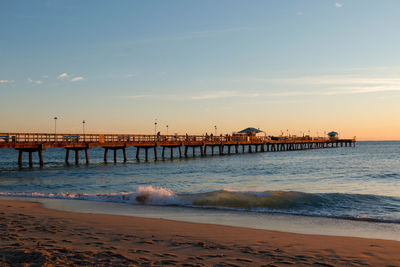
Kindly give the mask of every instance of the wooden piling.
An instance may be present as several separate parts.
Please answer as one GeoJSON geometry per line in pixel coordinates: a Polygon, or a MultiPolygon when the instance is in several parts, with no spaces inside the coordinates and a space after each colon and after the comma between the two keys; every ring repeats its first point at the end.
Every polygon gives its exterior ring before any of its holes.
{"type": "Polygon", "coordinates": [[[32,167],[33,165],[32,155],[32,151],[29,151],[29,166],[32,167]]]}
{"type": "Polygon", "coordinates": [[[18,166],[19,164],[21,167],[22,163],[23,155],[23,151],[21,150],[19,150],[18,162],[18,166]]]}
{"type": "Polygon", "coordinates": [[[145,150],[145,160],[148,161],[148,149],[150,148],[146,147],[145,150]]]}
{"type": "MultiPolygon", "coordinates": [[[[158,160],[157,150],[157,146],[154,146],[154,154],[155,160],[158,160]]],[[[124,150],[125,152],[125,149],[124,150]]]]}
{"type": "Polygon", "coordinates": [[[42,149],[39,149],[38,152],[39,162],[40,166],[43,166],[44,164],[43,160],[43,156],[42,149]]]}
{"type": "Polygon", "coordinates": [[[170,158],[173,159],[173,148],[175,148],[171,146],[170,149],[170,158]]]}
{"type": "Polygon", "coordinates": [[[121,149],[123,150],[123,154],[124,162],[128,162],[127,161],[126,148],[121,149]]]}
{"type": "Polygon", "coordinates": [[[79,163],[79,150],[75,149],[75,164],[78,165],[79,163]]]}
{"type": "Polygon", "coordinates": [[[118,162],[117,161],[117,149],[115,148],[113,149],[114,159],[114,163],[118,162]]]}
{"type": "Polygon", "coordinates": [[[179,157],[182,158],[182,149],[181,148],[183,147],[179,146],[179,157]]]}
{"type": "Polygon", "coordinates": [[[108,148],[104,148],[104,162],[107,163],[108,153],[108,148]]]}
{"type": "Polygon", "coordinates": [[[89,157],[88,148],[85,148],[85,152],[86,164],[89,164],[90,162],[89,157]]]}
{"type": "Polygon", "coordinates": [[[136,154],[136,159],[139,160],[140,158],[139,159],[140,153],[140,147],[137,147],[136,154]]]}

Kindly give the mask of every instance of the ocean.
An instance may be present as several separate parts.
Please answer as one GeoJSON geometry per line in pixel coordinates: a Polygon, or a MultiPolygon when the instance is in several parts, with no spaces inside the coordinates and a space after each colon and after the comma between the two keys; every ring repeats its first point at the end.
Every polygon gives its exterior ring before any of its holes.
{"type": "Polygon", "coordinates": [[[116,164],[103,162],[103,148],[90,149],[91,164],[86,165],[82,157],[80,165],[64,165],[65,149],[48,149],[44,151],[44,166],[34,165],[31,169],[25,161],[23,167],[17,166],[17,150],[0,149],[0,197],[42,202],[46,207],[79,212],[92,212],[222,224],[301,233],[344,235],[400,240],[400,142],[357,142],[356,147],[347,147],[279,152],[251,153],[200,157],[197,150],[197,157],[178,158],[153,161],[135,161],[135,148],[127,149],[128,162],[123,163],[121,153],[116,164]]]}

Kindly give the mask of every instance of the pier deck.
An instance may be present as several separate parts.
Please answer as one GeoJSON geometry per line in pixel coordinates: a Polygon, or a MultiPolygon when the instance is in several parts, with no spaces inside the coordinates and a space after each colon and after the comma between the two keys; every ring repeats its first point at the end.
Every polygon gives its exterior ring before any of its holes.
{"type": "Polygon", "coordinates": [[[44,165],[42,151],[48,148],[66,148],[66,156],[65,161],[69,164],[69,153],[72,149],[75,153],[75,163],[79,164],[79,151],[84,150],[86,158],[86,163],[89,163],[89,149],[95,147],[100,147],[104,148],[104,161],[107,162],[109,149],[114,151],[114,162],[117,158],[117,150],[122,150],[125,162],[127,161],[126,150],[127,147],[136,147],[136,159],[139,161],[140,151],[144,149],[146,161],[149,157],[149,150],[153,150],[154,159],[158,160],[157,148],[162,147],[162,158],[165,158],[165,150],[169,148],[171,159],[173,156],[173,150],[178,149],[180,158],[184,155],[186,158],[190,147],[195,157],[197,148],[201,156],[206,156],[208,147],[211,149],[211,155],[213,155],[217,146],[219,155],[232,154],[232,147],[235,153],[239,153],[241,145],[242,154],[246,152],[246,146],[249,153],[258,152],[269,152],[282,151],[303,150],[310,149],[355,146],[356,139],[332,139],[319,137],[315,138],[310,137],[294,138],[281,138],[277,140],[272,140],[268,137],[233,136],[181,135],[138,135],[116,134],[87,134],[83,135],[75,134],[22,133],[0,133],[0,149],[15,149],[19,151],[18,164],[22,165],[22,158],[23,152],[29,153],[29,165],[33,166],[32,157],[32,153],[37,151],[39,158],[39,164],[44,165]],[[184,153],[181,152],[184,147],[184,153]]]}

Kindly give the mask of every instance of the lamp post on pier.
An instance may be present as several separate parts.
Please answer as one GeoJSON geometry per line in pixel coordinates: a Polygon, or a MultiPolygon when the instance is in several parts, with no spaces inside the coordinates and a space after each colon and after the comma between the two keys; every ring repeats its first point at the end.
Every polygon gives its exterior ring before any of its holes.
{"type": "Polygon", "coordinates": [[[170,126],[166,125],[167,134],[168,136],[168,127],[170,126]]]}
{"type": "Polygon", "coordinates": [[[154,135],[158,134],[157,133],[157,119],[155,119],[154,126],[155,127],[154,130],[154,135]]]}
{"type": "Polygon", "coordinates": [[[214,128],[215,132],[215,136],[217,136],[217,126],[215,124],[214,128]]]}
{"type": "Polygon", "coordinates": [[[84,143],[86,141],[85,134],[85,123],[86,123],[84,119],[82,122],[83,127],[83,131],[84,143]]]}
{"type": "Polygon", "coordinates": [[[57,134],[56,125],[57,127],[56,123],[58,118],[56,115],[54,118],[54,141],[56,141],[56,132],[57,134]]]}

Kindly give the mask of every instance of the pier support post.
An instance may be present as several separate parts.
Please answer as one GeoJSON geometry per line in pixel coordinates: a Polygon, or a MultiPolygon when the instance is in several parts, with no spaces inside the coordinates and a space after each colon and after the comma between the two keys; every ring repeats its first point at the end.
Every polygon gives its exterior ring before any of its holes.
{"type": "Polygon", "coordinates": [[[242,153],[245,153],[245,145],[242,145],[242,153]]]}
{"type": "Polygon", "coordinates": [[[197,156],[195,154],[195,146],[192,147],[193,153],[193,157],[197,156]]]}
{"type": "Polygon", "coordinates": [[[75,149],[75,164],[78,165],[79,163],[79,150],[75,149]]]}
{"type": "Polygon", "coordinates": [[[235,153],[238,154],[239,152],[239,145],[235,145],[235,153]]]}
{"type": "Polygon", "coordinates": [[[140,153],[140,147],[137,147],[136,154],[136,159],[139,160],[140,158],[139,159],[140,153]]]}
{"type": "Polygon", "coordinates": [[[32,151],[29,151],[29,166],[32,167],[33,165],[32,155],[32,151]]]}
{"type": "Polygon", "coordinates": [[[38,150],[39,162],[40,166],[43,166],[44,165],[43,158],[43,154],[41,149],[38,150]]]}
{"type": "Polygon", "coordinates": [[[128,162],[127,161],[126,148],[123,148],[123,152],[124,162],[128,162]]]}
{"type": "Polygon", "coordinates": [[[66,164],[69,164],[69,157],[70,149],[68,148],[66,148],[66,152],[65,161],[66,164]]]}
{"type": "Polygon", "coordinates": [[[200,148],[201,156],[204,157],[204,151],[203,146],[200,146],[200,148]]]}
{"type": "Polygon", "coordinates": [[[185,146],[185,150],[184,155],[186,157],[188,157],[188,146],[185,146]]]}
{"type": "Polygon", "coordinates": [[[207,146],[205,144],[204,149],[204,156],[207,156],[207,146]]]}
{"type": "MultiPolygon", "coordinates": [[[[104,162],[107,163],[108,155],[108,148],[104,148],[104,162]]],[[[67,148],[67,153],[69,153],[69,151],[67,148]]]]}
{"type": "Polygon", "coordinates": [[[23,151],[21,150],[19,150],[18,163],[18,165],[22,166],[20,165],[22,165],[23,151]]]}
{"type": "Polygon", "coordinates": [[[212,152],[212,156],[214,156],[214,146],[211,146],[212,152]]]}
{"type": "Polygon", "coordinates": [[[252,153],[252,147],[253,146],[249,145],[248,150],[249,153],[252,153]]]}
{"type": "Polygon", "coordinates": [[[179,146],[179,157],[182,158],[182,148],[183,147],[179,146]]]}
{"type": "MultiPolygon", "coordinates": [[[[158,160],[157,150],[157,146],[154,146],[154,154],[155,160],[158,160]]],[[[124,149],[124,151],[125,151],[125,150],[124,149]]]]}
{"type": "Polygon", "coordinates": [[[162,149],[162,157],[164,160],[165,156],[165,146],[163,146],[162,149]]]}
{"type": "Polygon", "coordinates": [[[231,155],[231,145],[228,145],[228,155],[231,155]]]}
{"type": "Polygon", "coordinates": [[[148,149],[150,148],[146,147],[145,150],[145,160],[148,161],[148,149]]]}
{"type": "Polygon", "coordinates": [[[118,162],[117,161],[117,149],[113,149],[114,155],[114,163],[118,162]]]}
{"type": "Polygon", "coordinates": [[[88,148],[85,148],[85,152],[86,164],[89,164],[90,162],[89,157],[88,148]]]}
{"type": "Polygon", "coordinates": [[[170,158],[173,159],[173,147],[170,147],[170,158]]]}
{"type": "Polygon", "coordinates": [[[219,151],[220,155],[223,155],[224,153],[224,146],[222,145],[219,146],[219,151]]]}

